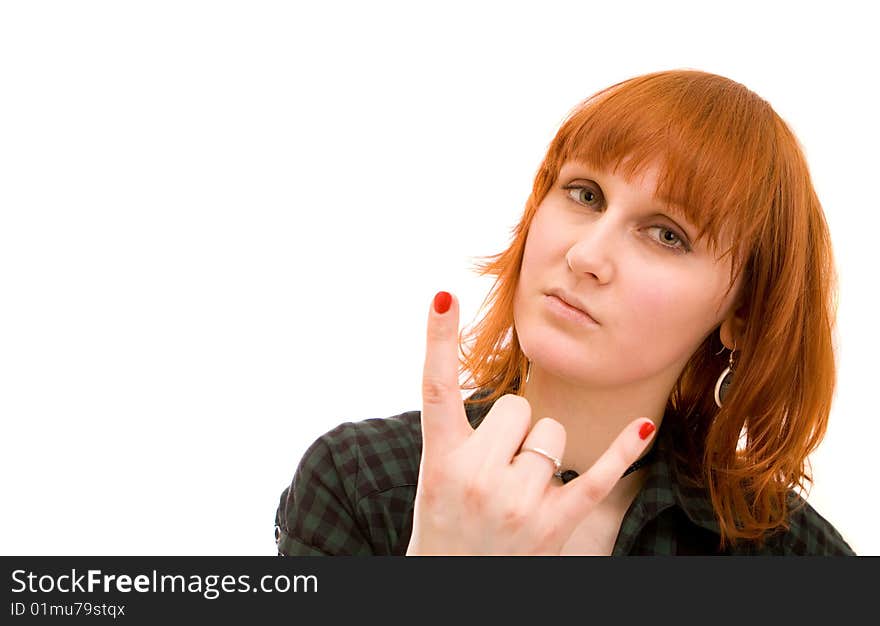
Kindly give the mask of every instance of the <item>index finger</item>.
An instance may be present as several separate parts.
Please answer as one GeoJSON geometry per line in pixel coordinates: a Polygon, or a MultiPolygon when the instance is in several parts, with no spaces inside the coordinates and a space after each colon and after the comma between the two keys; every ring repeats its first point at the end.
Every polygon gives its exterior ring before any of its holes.
{"type": "Polygon", "coordinates": [[[423,447],[423,456],[432,458],[435,454],[450,450],[459,445],[473,432],[466,415],[458,381],[459,351],[458,325],[459,315],[458,300],[451,294],[442,290],[435,295],[429,314],[422,391],[423,402],[421,416],[423,447]]]}

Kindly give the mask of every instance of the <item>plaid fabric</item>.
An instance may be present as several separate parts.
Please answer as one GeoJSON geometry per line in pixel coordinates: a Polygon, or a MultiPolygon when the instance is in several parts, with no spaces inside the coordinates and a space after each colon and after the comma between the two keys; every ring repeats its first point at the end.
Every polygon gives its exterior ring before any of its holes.
{"type": "MultiPolygon", "coordinates": [[[[303,455],[290,486],[283,491],[276,513],[275,535],[278,555],[405,555],[411,534],[413,511],[421,452],[420,411],[409,411],[393,417],[343,423],[316,440],[303,455]]],[[[706,491],[680,481],[671,454],[671,443],[662,426],[654,445],[658,446],[656,458],[646,469],[645,484],[624,516],[612,555],[714,555],[719,553],[719,527],[706,491]]],[[[806,502],[789,516],[789,529],[769,536],[760,548],[748,542],[729,546],[722,554],[747,555],[855,555],[838,531],[806,502]]],[[[476,428],[491,407],[490,403],[466,407],[469,421],[476,428]]],[[[789,498],[792,505],[804,502],[792,491],[789,498]]]]}

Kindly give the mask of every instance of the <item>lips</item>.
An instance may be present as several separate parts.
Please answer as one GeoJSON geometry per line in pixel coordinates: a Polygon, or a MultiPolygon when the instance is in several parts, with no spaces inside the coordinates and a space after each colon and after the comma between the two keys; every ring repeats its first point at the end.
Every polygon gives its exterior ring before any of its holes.
{"type": "Polygon", "coordinates": [[[571,307],[577,309],[592,319],[594,322],[599,323],[596,319],[579,299],[562,289],[555,288],[550,290],[547,294],[558,298],[571,307]]]}

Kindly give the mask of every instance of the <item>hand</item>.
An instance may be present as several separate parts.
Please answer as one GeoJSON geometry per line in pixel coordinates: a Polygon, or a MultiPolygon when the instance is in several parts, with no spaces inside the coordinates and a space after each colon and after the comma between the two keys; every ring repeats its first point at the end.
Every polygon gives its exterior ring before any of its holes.
{"type": "Polygon", "coordinates": [[[542,455],[531,452],[518,453],[522,447],[537,447],[560,459],[564,453],[566,434],[563,425],[549,418],[540,419],[531,429],[531,409],[526,399],[510,394],[498,398],[476,431],[468,422],[458,383],[458,301],[452,296],[448,311],[439,314],[432,306],[428,320],[426,353],[423,377],[421,422],[423,445],[414,510],[413,531],[406,555],[558,555],[580,522],[607,496],[629,465],[639,457],[652,438],[642,439],[638,431],[651,420],[640,418],[630,422],[589,470],[560,488],[550,488],[555,464],[542,455]]]}

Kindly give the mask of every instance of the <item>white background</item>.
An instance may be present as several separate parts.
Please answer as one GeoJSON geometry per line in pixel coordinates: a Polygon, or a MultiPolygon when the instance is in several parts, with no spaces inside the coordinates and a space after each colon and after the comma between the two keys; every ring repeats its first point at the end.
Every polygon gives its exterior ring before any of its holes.
{"type": "Polygon", "coordinates": [[[548,143],[571,107],[600,88],[633,76],[662,69],[691,68],[718,73],[743,83],[769,101],[800,138],[831,228],[840,271],[839,384],[827,437],[812,461],[816,481],[809,500],[863,554],[880,554],[874,492],[878,441],[876,300],[878,259],[877,47],[871,21],[859,2],[811,6],[795,2],[679,3],[491,3],[351,2],[29,2],[0,4],[0,400],[3,515],[0,554],[274,554],[273,523],[279,496],[311,441],[339,423],[419,409],[425,323],[433,293],[444,288],[461,298],[462,324],[472,323],[491,283],[470,270],[473,259],[505,249],[548,143]]]}

